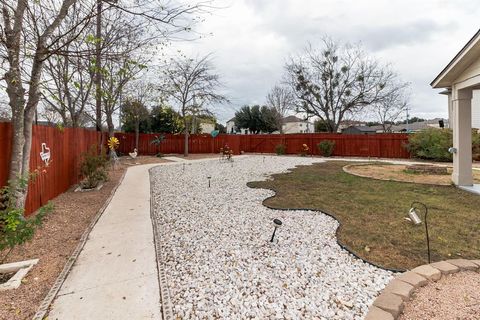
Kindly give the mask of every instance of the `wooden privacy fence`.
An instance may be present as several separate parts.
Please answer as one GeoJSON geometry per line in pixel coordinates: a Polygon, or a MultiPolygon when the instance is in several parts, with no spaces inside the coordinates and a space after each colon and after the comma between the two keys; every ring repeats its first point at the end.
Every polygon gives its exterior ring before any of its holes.
{"type": "MultiPolygon", "coordinates": [[[[218,153],[223,146],[228,145],[237,155],[242,152],[261,153],[274,153],[276,144],[285,144],[287,154],[299,154],[304,143],[309,147],[309,154],[316,155],[320,153],[315,145],[324,140],[330,140],[335,142],[334,156],[347,156],[397,158],[409,158],[409,154],[403,145],[409,140],[406,134],[345,135],[341,134],[293,134],[251,135],[232,135],[222,134],[213,139],[210,135],[191,135],[189,141],[189,153],[218,153]]],[[[38,175],[29,186],[28,196],[26,202],[26,214],[32,213],[51,199],[64,192],[79,181],[79,165],[83,154],[93,145],[98,145],[101,140],[101,133],[81,128],[70,128],[60,129],[56,127],[42,126],[33,126],[33,133],[30,166],[30,171],[44,167],[44,162],[40,159],[41,146],[43,142],[50,149],[51,155],[49,166],[45,168],[46,172],[38,175]]],[[[172,153],[183,153],[184,145],[184,135],[165,134],[165,140],[158,147],[150,142],[159,134],[140,134],[139,141],[139,154],[154,155],[160,152],[165,154],[172,153]]],[[[0,121],[0,145],[2,149],[0,153],[0,187],[7,183],[11,151],[12,128],[10,123],[0,121]]],[[[131,133],[115,133],[120,142],[119,152],[126,154],[133,151],[135,144],[135,135],[131,133]]]]}
{"type": "MultiPolygon", "coordinates": [[[[82,153],[86,152],[90,146],[99,144],[101,138],[101,134],[94,131],[80,128],[70,128],[60,129],[55,127],[34,125],[33,129],[30,168],[31,172],[38,168],[42,168],[41,173],[30,183],[26,203],[26,213],[30,214],[45,204],[50,200],[69,189],[72,185],[79,182],[79,165],[82,153]],[[42,142],[50,149],[51,157],[48,167],[46,167],[40,156],[42,142]],[[47,172],[42,172],[44,168],[47,172]]],[[[2,149],[0,153],[0,186],[4,186],[7,182],[11,152],[11,146],[12,128],[10,123],[0,122],[0,145],[2,149]]]]}
{"type": "MultiPolygon", "coordinates": [[[[274,153],[276,145],[282,144],[286,146],[286,154],[299,154],[304,143],[309,147],[309,154],[319,155],[317,144],[324,140],[335,141],[334,156],[347,156],[393,158],[409,158],[411,154],[403,147],[408,141],[408,134],[347,135],[343,134],[311,133],[313,134],[286,134],[254,135],[233,135],[221,134],[214,138],[209,135],[191,135],[189,141],[189,153],[218,153],[223,146],[228,145],[237,155],[242,152],[261,153],[274,153]]],[[[164,134],[165,139],[158,148],[150,142],[159,134],[139,134],[139,154],[154,155],[160,152],[165,154],[172,153],[183,153],[184,143],[183,135],[164,134]]],[[[131,133],[115,133],[120,142],[119,151],[125,154],[132,152],[135,146],[135,135],[131,133]]]]}

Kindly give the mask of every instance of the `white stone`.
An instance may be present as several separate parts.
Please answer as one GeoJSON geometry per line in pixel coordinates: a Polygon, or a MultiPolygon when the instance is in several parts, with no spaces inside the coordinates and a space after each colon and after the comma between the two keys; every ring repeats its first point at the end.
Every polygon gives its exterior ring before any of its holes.
{"type": "Polygon", "coordinates": [[[371,303],[392,277],[392,273],[374,267],[355,258],[336,244],[335,232],[339,223],[332,218],[319,212],[308,210],[289,211],[271,210],[261,204],[264,199],[273,195],[273,191],[262,189],[253,189],[246,186],[246,182],[264,180],[274,173],[280,173],[299,165],[308,165],[322,160],[312,158],[267,156],[263,164],[263,156],[251,156],[236,160],[233,168],[227,163],[221,163],[216,160],[193,163],[183,172],[182,164],[160,167],[152,170],[154,214],[160,223],[159,237],[175,316],[180,316],[190,313],[191,318],[214,317],[214,309],[221,313],[223,318],[237,318],[306,319],[325,318],[360,319],[364,317],[371,303]],[[273,218],[282,219],[283,225],[277,230],[274,243],[269,243],[273,230],[273,218]],[[210,189],[206,176],[212,176],[210,189]],[[194,291],[202,294],[189,294],[194,291]]]}

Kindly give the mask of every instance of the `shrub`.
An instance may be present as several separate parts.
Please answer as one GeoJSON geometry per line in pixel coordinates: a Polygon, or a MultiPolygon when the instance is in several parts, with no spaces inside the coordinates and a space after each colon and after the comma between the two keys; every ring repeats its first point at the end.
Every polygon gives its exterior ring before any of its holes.
{"type": "Polygon", "coordinates": [[[100,154],[97,153],[97,147],[94,145],[90,147],[89,151],[82,155],[83,159],[80,168],[80,176],[84,179],[81,184],[83,188],[88,189],[94,188],[98,186],[102,182],[107,180],[108,176],[106,167],[108,162],[106,155],[104,153],[100,154]]]}
{"type": "Polygon", "coordinates": [[[335,147],[335,142],[333,141],[328,140],[324,140],[317,144],[317,146],[321,155],[325,157],[330,157],[333,153],[333,151],[335,147]]]}
{"type": "MultiPolygon", "coordinates": [[[[24,208],[18,207],[16,204],[16,193],[19,188],[22,189],[28,187],[28,182],[32,180],[36,175],[31,173],[27,178],[20,178],[13,182],[10,180],[8,185],[0,189],[0,251],[20,245],[29,240],[34,236],[35,228],[41,224],[45,215],[53,210],[53,204],[50,202],[39,209],[36,215],[31,218],[27,219],[24,216],[24,208]]],[[[0,262],[1,264],[6,258],[6,254],[0,262]]]]}
{"type": "Polygon", "coordinates": [[[275,146],[275,151],[277,155],[284,155],[286,150],[286,148],[284,144],[279,144],[275,146]]]}
{"type": "Polygon", "coordinates": [[[412,157],[417,158],[438,161],[446,161],[444,162],[452,161],[452,154],[447,151],[453,145],[453,139],[452,130],[445,129],[428,128],[419,132],[409,135],[409,141],[407,145],[407,150],[411,153],[412,157]]]}

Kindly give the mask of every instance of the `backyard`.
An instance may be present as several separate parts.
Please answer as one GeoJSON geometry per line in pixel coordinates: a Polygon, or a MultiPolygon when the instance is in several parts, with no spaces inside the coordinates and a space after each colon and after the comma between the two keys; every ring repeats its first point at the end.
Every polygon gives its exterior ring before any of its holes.
{"type": "Polygon", "coordinates": [[[318,158],[303,157],[248,156],[235,158],[234,162],[221,162],[213,160],[183,165],[162,166],[152,169],[153,210],[157,244],[161,251],[157,256],[166,276],[160,287],[167,288],[171,296],[162,299],[164,305],[172,305],[172,317],[178,319],[286,318],[291,319],[362,319],[373,300],[392,277],[392,273],[365,263],[350,254],[336,243],[335,233],[339,225],[333,218],[315,211],[273,210],[262,205],[262,201],[274,194],[269,190],[248,188],[247,182],[265,179],[274,173],[284,173],[298,165],[309,165],[322,160],[318,158]],[[270,242],[274,228],[273,219],[280,219],[284,224],[277,231],[273,243],[270,242]]]}
{"type": "MultiPolygon", "coordinates": [[[[399,269],[409,269],[427,262],[426,242],[424,225],[415,226],[405,219],[413,201],[425,202],[429,209],[428,219],[433,262],[452,258],[478,258],[478,249],[480,245],[480,231],[478,215],[480,204],[480,197],[458,189],[452,186],[438,186],[379,180],[355,176],[344,172],[342,168],[352,162],[336,161],[329,161],[295,168],[291,173],[275,175],[273,180],[248,183],[250,187],[273,189],[277,194],[263,202],[266,206],[279,209],[305,209],[322,211],[330,214],[340,221],[340,227],[337,233],[339,242],[362,258],[386,268],[399,269]]],[[[419,215],[423,221],[423,212],[419,215]]]]}

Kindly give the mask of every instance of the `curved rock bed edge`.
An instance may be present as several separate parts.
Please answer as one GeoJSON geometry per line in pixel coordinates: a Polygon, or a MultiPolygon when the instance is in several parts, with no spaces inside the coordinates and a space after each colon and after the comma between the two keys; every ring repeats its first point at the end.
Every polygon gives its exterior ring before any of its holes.
{"type": "Polygon", "coordinates": [[[430,282],[438,281],[442,276],[463,271],[480,271],[480,260],[453,259],[422,265],[399,275],[392,279],[379,296],[375,299],[364,320],[397,320],[402,313],[405,303],[409,301],[415,290],[426,285],[430,282]]]}

